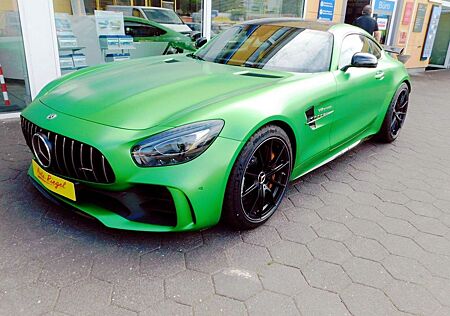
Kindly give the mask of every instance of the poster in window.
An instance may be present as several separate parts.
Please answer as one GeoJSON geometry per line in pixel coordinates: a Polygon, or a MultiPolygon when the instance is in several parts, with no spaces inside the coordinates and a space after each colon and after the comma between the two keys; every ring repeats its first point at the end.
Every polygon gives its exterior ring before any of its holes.
{"type": "Polygon", "coordinates": [[[95,17],[97,32],[98,36],[105,35],[125,35],[124,28],[124,22],[123,13],[121,12],[105,11],[101,11],[95,10],[95,17]]]}
{"type": "Polygon", "coordinates": [[[422,32],[424,22],[428,5],[426,4],[418,4],[418,6],[415,20],[414,25],[413,32],[422,32]]]}
{"type": "Polygon", "coordinates": [[[433,6],[431,16],[429,22],[422,53],[421,58],[423,60],[428,59],[431,55],[432,49],[434,42],[441,12],[441,8],[438,6],[433,6]]]}
{"type": "Polygon", "coordinates": [[[413,12],[414,4],[414,2],[407,2],[405,5],[404,13],[403,14],[402,25],[409,25],[411,21],[413,12]]]}

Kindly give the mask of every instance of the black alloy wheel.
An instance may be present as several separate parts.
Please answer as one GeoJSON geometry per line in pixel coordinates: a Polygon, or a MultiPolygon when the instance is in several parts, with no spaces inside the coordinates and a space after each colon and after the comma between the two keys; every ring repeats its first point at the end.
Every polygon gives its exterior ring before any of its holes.
{"type": "Polygon", "coordinates": [[[230,174],[225,195],[222,217],[235,229],[250,229],[259,226],[272,216],[280,204],[287,189],[293,165],[293,158],[290,140],[285,131],[278,126],[268,125],[257,131],[248,141],[240,153],[230,174]]]}
{"type": "Polygon", "coordinates": [[[280,138],[273,137],[266,140],[257,147],[248,162],[242,181],[241,198],[241,202],[244,213],[249,221],[256,223],[264,221],[271,216],[280,202],[289,180],[288,177],[291,166],[291,157],[286,143],[280,138]]]}
{"type": "Polygon", "coordinates": [[[399,135],[400,131],[404,124],[406,119],[409,102],[409,97],[410,91],[408,86],[406,83],[402,83],[396,92],[389,106],[385,115],[384,120],[381,127],[379,131],[375,137],[376,140],[387,143],[393,142],[399,135]]]}
{"type": "Polygon", "coordinates": [[[393,138],[396,138],[406,118],[407,111],[408,107],[409,97],[409,91],[407,90],[402,90],[396,101],[392,111],[391,132],[393,138]]]}

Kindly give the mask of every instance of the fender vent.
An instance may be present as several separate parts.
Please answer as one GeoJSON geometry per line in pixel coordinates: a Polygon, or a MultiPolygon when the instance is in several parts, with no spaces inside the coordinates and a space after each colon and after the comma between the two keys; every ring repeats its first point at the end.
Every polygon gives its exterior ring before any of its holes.
{"type": "Polygon", "coordinates": [[[176,63],[180,61],[173,58],[168,58],[170,59],[165,59],[164,62],[167,63],[176,63]]]}

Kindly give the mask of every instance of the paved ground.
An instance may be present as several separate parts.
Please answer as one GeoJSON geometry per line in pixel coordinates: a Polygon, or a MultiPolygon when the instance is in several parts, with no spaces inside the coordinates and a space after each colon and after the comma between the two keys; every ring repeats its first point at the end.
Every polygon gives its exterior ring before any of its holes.
{"type": "Polygon", "coordinates": [[[313,315],[325,314],[344,315],[386,315],[407,313],[419,315],[450,315],[450,127],[450,72],[433,72],[414,77],[412,100],[407,124],[397,142],[391,145],[366,143],[293,185],[279,212],[264,227],[245,233],[230,232],[221,227],[197,233],[166,235],[114,231],[57,208],[43,199],[27,181],[26,172],[31,156],[22,139],[17,121],[2,122],[0,129],[0,315],[35,315],[49,313],[53,315],[133,315],[194,314],[313,315]]]}

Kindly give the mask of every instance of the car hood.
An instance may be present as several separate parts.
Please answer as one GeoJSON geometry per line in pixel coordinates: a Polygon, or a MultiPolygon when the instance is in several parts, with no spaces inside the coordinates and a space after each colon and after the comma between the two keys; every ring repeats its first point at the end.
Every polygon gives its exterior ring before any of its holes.
{"type": "Polygon", "coordinates": [[[169,58],[146,58],[102,66],[96,69],[88,69],[61,79],[59,84],[41,97],[40,101],[54,110],[79,118],[110,126],[127,129],[144,129],[163,124],[176,114],[180,112],[187,114],[201,107],[207,106],[234,96],[240,95],[272,85],[289,74],[270,72],[200,61],[180,55],[169,58]]]}

